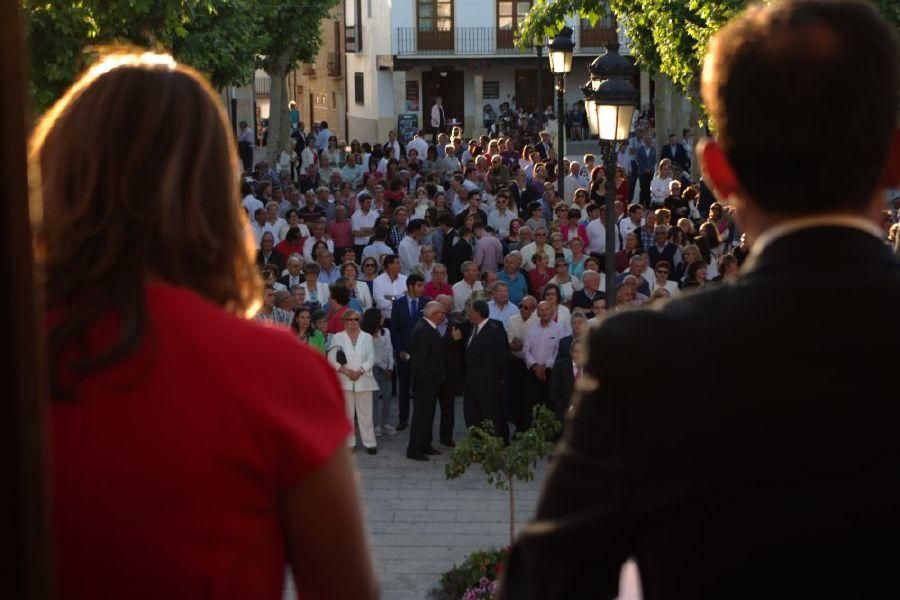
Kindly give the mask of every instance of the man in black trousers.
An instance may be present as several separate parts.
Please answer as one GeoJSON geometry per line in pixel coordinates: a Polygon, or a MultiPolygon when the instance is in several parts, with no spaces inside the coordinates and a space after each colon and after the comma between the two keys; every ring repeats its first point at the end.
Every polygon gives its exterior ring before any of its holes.
{"type": "MultiPolygon", "coordinates": [[[[455,400],[460,381],[464,372],[464,336],[461,324],[448,317],[437,329],[441,334],[445,352],[445,378],[438,390],[438,397],[440,409],[440,422],[439,433],[441,444],[448,447],[454,447],[453,434],[455,422],[455,400]]],[[[447,295],[439,295],[435,300],[442,304],[447,314],[451,314],[453,307],[453,299],[447,295]]]]}
{"type": "Polygon", "coordinates": [[[879,16],[871,3],[855,0],[795,0],[756,5],[724,27],[711,41],[702,77],[702,94],[717,136],[697,147],[708,180],[720,201],[730,204],[753,247],[736,283],[715,286],[651,310],[628,311],[610,316],[590,334],[585,377],[546,481],[535,524],[526,527],[513,547],[499,595],[501,599],[613,598],[618,594],[620,566],[632,556],[637,561],[644,598],[878,598],[896,587],[896,542],[900,529],[897,360],[900,335],[900,263],[887,247],[876,219],[884,204],[884,190],[900,186],[900,59],[897,29],[879,16]],[[671,370],[636,358],[677,338],[679,356],[707,356],[710,348],[721,348],[723,336],[741,348],[741,361],[726,356],[704,364],[701,385],[673,383],[671,370]],[[825,140],[837,140],[852,152],[836,152],[825,140]]]}
{"type": "Polygon", "coordinates": [[[414,326],[409,343],[409,352],[411,356],[411,374],[413,393],[413,412],[407,454],[408,458],[420,461],[428,461],[427,455],[437,455],[441,453],[430,444],[437,401],[437,391],[445,379],[445,356],[444,345],[437,327],[443,323],[446,317],[446,311],[440,303],[432,301],[425,306],[424,317],[414,326]]]}
{"type": "Polygon", "coordinates": [[[410,354],[408,350],[409,339],[414,326],[421,319],[423,308],[430,299],[422,295],[424,287],[424,277],[414,273],[408,276],[406,280],[407,293],[393,300],[389,327],[394,351],[398,386],[399,422],[396,430],[403,431],[408,425],[410,402],[410,354]]]}
{"type": "Polygon", "coordinates": [[[490,420],[494,425],[494,433],[508,442],[509,433],[506,419],[501,408],[502,379],[508,365],[510,354],[506,333],[502,326],[489,319],[489,306],[483,299],[472,302],[468,310],[468,316],[471,327],[466,341],[465,360],[464,416],[467,427],[481,425],[484,420],[490,420]]]}

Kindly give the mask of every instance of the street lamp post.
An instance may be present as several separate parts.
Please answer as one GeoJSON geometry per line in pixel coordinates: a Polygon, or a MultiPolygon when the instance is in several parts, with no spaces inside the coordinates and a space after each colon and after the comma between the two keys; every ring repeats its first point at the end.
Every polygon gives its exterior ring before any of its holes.
{"type": "Polygon", "coordinates": [[[616,229],[614,206],[616,190],[614,181],[616,162],[616,142],[627,140],[630,134],[631,125],[639,93],[626,78],[633,72],[632,64],[618,53],[619,44],[614,42],[607,45],[607,52],[595,59],[588,69],[592,78],[584,85],[585,106],[591,131],[598,136],[602,150],[606,175],[605,214],[606,215],[605,288],[608,309],[614,308],[616,299],[615,239],[616,229]]]}
{"type": "Polygon", "coordinates": [[[542,68],[543,53],[544,39],[540,36],[536,35],[533,40],[533,44],[535,48],[537,59],[537,66],[536,83],[537,87],[536,92],[536,97],[535,116],[539,123],[543,126],[543,121],[540,115],[542,111],[542,87],[543,83],[542,68]]]}
{"type": "Polygon", "coordinates": [[[565,147],[565,75],[571,71],[574,42],[572,38],[573,30],[565,25],[549,45],[549,55],[551,70],[556,76],[558,136],[557,161],[558,165],[557,174],[557,190],[561,198],[565,199],[564,181],[566,174],[564,169],[565,147]]]}

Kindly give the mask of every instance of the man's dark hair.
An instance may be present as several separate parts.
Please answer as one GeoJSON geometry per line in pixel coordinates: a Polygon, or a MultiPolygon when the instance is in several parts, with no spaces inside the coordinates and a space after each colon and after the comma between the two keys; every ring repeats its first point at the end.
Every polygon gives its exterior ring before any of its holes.
{"type": "Polygon", "coordinates": [[[343,285],[336,283],[334,283],[329,286],[329,291],[330,297],[334,299],[339,305],[344,306],[348,305],[351,295],[349,288],[345,285],[343,285]]]}
{"type": "Polygon", "coordinates": [[[389,233],[389,229],[383,225],[375,228],[373,233],[374,239],[379,241],[383,241],[388,238],[389,233]]]}
{"type": "Polygon", "coordinates": [[[406,285],[407,289],[414,287],[418,283],[424,283],[424,277],[415,273],[411,273],[406,280],[406,285]]]}
{"type": "Polygon", "coordinates": [[[441,211],[438,217],[438,223],[441,225],[445,225],[451,227],[456,223],[452,215],[449,211],[443,210],[445,211],[441,211]]]}
{"type": "Polygon", "coordinates": [[[482,318],[488,318],[490,313],[488,303],[483,300],[476,300],[471,303],[471,308],[477,312],[482,318]]]}
{"type": "Polygon", "coordinates": [[[385,254],[382,260],[382,265],[384,270],[386,270],[388,266],[392,265],[395,262],[399,262],[399,256],[392,254],[385,254]]]}
{"type": "Polygon", "coordinates": [[[415,233],[421,229],[424,225],[424,220],[420,219],[414,219],[408,223],[406,229],[406,234],[411,234],[415,233]]]}
{"type": "Polygon", "coordinates": [[[313,274],[317,275],[321,272],[319,265],[315,263],[307,263],[303,268],[304,275],[313,274]]]}
{"type": "Polygon", "coordinates": [[[879,183],[896,125],[897,106],[900,101],[900,44],[896,30],[879,15],[870,3],[859,0],[798,0],[754,7],[722,28],[713,38],[703,76],[703,97],[715,124],[718,141],[749,197],[765,212],[801,214],[856,207],[868,202],[879,183]]]}
{"type": "Polygon", "coordinates": [[[252,194],[253,190],[251,185],[247,182],[242,182],[240,188],[240,193],[242,197],[252,194]]]}
{"type": "Polygon", "coordinates": [[[322,129],[326,129],[328,128],[328,124],[326,121],[322,121],[320,124],[320,128],[322,129]]]}

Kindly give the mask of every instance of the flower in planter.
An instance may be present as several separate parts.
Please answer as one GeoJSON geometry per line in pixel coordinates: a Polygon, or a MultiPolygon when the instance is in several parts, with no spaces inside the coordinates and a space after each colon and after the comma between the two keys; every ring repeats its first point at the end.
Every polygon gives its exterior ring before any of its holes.
{"type": "Polygon", "coordinates": [[[478,584],[466,591],[463,600],[488,600],[493,598],[498,583],[485,577],[480,580],[478,584]]]}

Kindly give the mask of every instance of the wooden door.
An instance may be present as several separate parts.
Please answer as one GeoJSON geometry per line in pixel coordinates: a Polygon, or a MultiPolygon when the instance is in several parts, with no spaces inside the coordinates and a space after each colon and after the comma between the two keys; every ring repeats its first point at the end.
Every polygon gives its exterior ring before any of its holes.
{"type": "MultiPolygon", "coordinates": [[[[538,85],[537,68],[533,69],[515,69],[515,105],[517,109],[524,108],[530,112],[534,112],[538,99],[538,85]]],[[[555,106],[554,85],[553,74],[542,64],[541,98],[542,108],[546,108],[549,103],[555,106]]],[[[543,62],[547,62],[546,58],[543,62]]]]}
{"type": "Polygon", "coordinates": [[[446,119],[448,123],[453,119],[457,119],[460,123],[464,122],[464,71],[446,70],[448,71],[423,71],[422,76],[423,100],[422,111],[423,121],[420,127],[426,130],[430,129],[431,108],[434,103],[435,96],[440,95],[443,99],[443,105],[446,119]]]}

